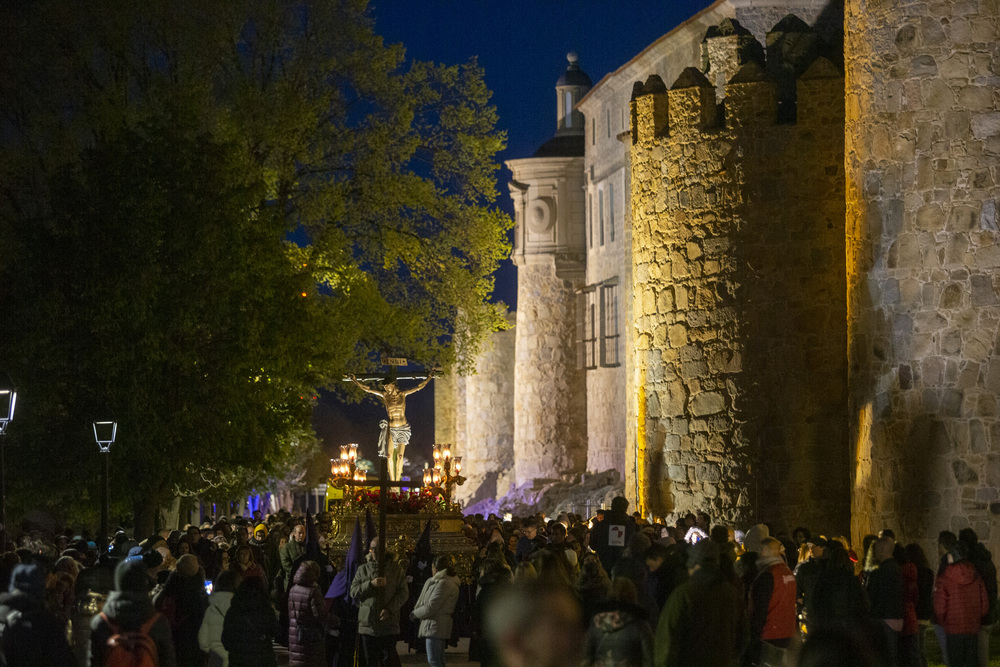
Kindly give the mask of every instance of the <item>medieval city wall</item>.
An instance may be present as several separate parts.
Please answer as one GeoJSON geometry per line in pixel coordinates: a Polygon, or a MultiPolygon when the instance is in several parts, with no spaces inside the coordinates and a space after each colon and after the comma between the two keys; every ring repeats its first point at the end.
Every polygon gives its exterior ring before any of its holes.
{"type": "Polygon", "coordinates": [[[973,527],[996,554],[1000,533],[990,526],[1000,512],[1000,424],[997,399],[1000,392],[1000,363],[995,359],[1000,321],[1000,252],[997,217],[1000,141],[1000,56],[997,51],[999,5],[995,0],[897,3],[880,0],[848,0],[846,10],[846,119],[848,296],[849,300],[850,430],[854,539],[890,526],[901,540],[923,540],[928,548],[939,531],[973,527]]]}
{"type": "Polygon", "coordinates": [[[587,452],[587,415],[585,371],[577,367],[576,322],[577,287],[583,273],[578,271],[566,276],[557,271],[556,257],[552,255],[536,255],[518,266],[518,307],[517,311],[514,392],[514,467],[517,486],[537,480],[551,480],[577,475],[585,471],[587,452]]]}
{"type": "Polygon", "coordinates": [[[757,61],[747,62],[726,85],[725,117],[719,117],[715,87],[697,68],[686,69],[669,91],[657,76],[637,85],[633,110],[632,185],[632,304],[635,326],[630,343],[635,347],[634,387],[638,410],[639,487],[644,505],[654,513],[708,509],[713,515],[742,522],[765,520],[782,527],[801,522],[824,530],[841,531],[847,528],[849,496],[844,413],[846,405],[843,146],[843,78],[829,61],[798,62],[796,122],[778,124],[778,88],[757,61]]]}
{"type": "Polygon", "coordinates": [[[466,437],[454,451],[463,456],[463,475],[468,478],[464,485],[456,488],[456,498],[464,504],[471,504],[484,499],[493,499],[509,490],[513,477],[514,390],[515,330],[512,328],[492,334],[487,347],[477,359],[474,374],[463,378],[465,386],[465,427],[466,437]]]}

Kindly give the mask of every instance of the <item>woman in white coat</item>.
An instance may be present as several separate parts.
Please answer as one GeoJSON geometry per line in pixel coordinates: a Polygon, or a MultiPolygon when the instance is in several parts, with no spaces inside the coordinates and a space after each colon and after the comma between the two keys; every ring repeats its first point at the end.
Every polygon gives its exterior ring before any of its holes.
{"type": "Polygon", "coordinates": [[[432,577],[426,581],[414,608],[410,616],[411,620],[421,620],[417,636],[426,638],[427,659],[431,667],[445,667],[445,648],[447,640],[451,638],[453,621],[452,617],[459,595],[459,580],[455,573],[451,556],[443,555],[435,558],[432,564],[432,577]]]}
{"type": "Polygon", "coordinates": [[[228,653],[222,643],[222,634],[224,621],[232,600],[235,588],[235,580],[232,571],[224,571],[217,577],[212,594],[208,597],[209,605],[204,616],[198,635],[200,649],[208,654],[207,667],[228,667],[228,653]]]}

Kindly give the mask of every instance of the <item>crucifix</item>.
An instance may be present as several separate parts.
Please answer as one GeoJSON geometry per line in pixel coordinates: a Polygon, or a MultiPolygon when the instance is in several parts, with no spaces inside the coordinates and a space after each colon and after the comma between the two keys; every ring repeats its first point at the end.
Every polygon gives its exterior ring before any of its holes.
{"type": "MultiPolygon", "coordinates": [[[[386,519],[389,487],[413,486],[415,483],[399,481],[402,471],[403,455],[410,438],[411,430],[405,416],[405,406],[406,396],[421,390],[435,377],[436,373],[432,370],[424,377],[397,377],[396,367],[408,365],[406,359],[382,356],[382,364],[390,366],[390,372],[387,377],[381,380],[382,392],[365,384],[352,374],[346,378],[367,393],[379,396],[387,412],[388,420],[380,421],[379,454],[379,522],[378,527],[379,537],[377,557],[380,577],[384,569],[384,563],[386,536],[386,519]],[[396,383],[402,379],[422,379],[418,386],[402,391],[396,383]]],[[[379,380],[379,378],[362,378],[366,382],[379,380]]]]}

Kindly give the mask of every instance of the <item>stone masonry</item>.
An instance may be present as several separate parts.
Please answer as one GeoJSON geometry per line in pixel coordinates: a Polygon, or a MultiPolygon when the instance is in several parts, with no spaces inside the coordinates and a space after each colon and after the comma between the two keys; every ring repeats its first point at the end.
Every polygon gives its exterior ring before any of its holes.
{"type": "Polygon", "coordinates": [[[997,358],[1000,317],[1000,232],[996,223],[1000,176],[1000,4],[995,0],[923,1],[850,0],[846,3],[847,275],[849,306],[850,438],[853,538],[890,526],[905,539],[924,539],[928,548],[939,530],[973,527],[997,554],[1000,532],[990,529],[1000,511],[1000,362],[997,358]]]}
{"type": "Polygon", "coordinates": [[[507,491],[512,481],[513,459],[514,405],[514,348],[516,333],[513,327],[491,336],[490,346],[476,360],[475,374],[462,379],[465,386],[464,420],[466,436],[452,451],[463,456],[463,473],[467,478],[466,484],[456,487],[456,499],[465,504],[471,504],[486,498],[495,498],[499,492],[507,491]]]}
{"type": "Polygon", "coordinates": [[[717,517],[740,521],[770,521],[780,528],[799,521],[826,531],[845,531],[848,523],[849,487],[846,448],[846,329],[844,255],[843,78],[826,58],[798,64],[796,123],[778,124],[778,87],[764,66],[758,50],[726,83],[724,116],[720,116],[715,87],[697,68],[687,68],[669,90],[656,75],[636,85],[632,110],[632,289],[634,372],[630,374],[643,415],[638,434],[640,504],[655,514],[707,509],[717,517]]]}
{"type": "Polygon", "coordinates": [[[515,482],[520,485],[537,480],[549,480],[575,476],[585,471],[587,452],[586,396],[585,371],[577,367],[575,281],[559,276],[553,256],[541,256],[536,260],[519,266],[518,287],[517,336],[515,357],[514,437],[515,482]]]}

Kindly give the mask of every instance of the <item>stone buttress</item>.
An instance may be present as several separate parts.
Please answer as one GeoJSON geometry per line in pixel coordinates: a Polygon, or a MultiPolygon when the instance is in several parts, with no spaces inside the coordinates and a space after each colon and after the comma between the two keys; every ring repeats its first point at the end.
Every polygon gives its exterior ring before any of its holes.
{"type": "Polygon", "coordinates": [[[710,43],[705,50],[714,62],[743,63],[725,83],[724,105],[718,105],[715,83],[694,67],[684,71],[669,89],[656,75],[635,85],[632,106],[632,293],[634,364],[627,376],[637,400],[629,406],[629,417],[636,420],[637,443],[629,456],[640,507],[653,514],[707,510],[717,520],[768,521],[785,528],[802,523],[824,531],[845,531],[849,521],[849,478],[846,442],[846,316],[844,254],[843,77],[830,61],[809,51],[806,61],[764,63],[763,49],[750,46],[744,31],[730,21],[720,36],[741,51],[727,59],[710,43]],[[792,122],[779,123],[779,98],[792,122]]]}

